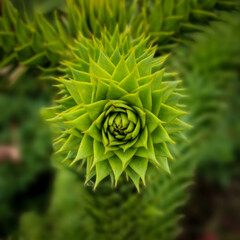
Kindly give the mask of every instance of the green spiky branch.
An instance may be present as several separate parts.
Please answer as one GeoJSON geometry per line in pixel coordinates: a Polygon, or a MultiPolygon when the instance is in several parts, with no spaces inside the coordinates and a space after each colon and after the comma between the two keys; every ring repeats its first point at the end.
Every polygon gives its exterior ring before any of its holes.
{"type": "Polygon", "coordinates": [[[0,20],[0,51],[2,56],[0,66],[1,67],[13,62],[19,62],[25,65],[46,67],[48,70],[59,64],[60,61],[68,56],[68,52],[66,52],[66,45],[72,44],[72,40],[78,36],[79,32],[88,37],[94,36],[99,38],[103,29],[106,28],[112,34],[117,24],[119,26],[120,32],[124,31],[128,26],[131,30],[131,35],[135,38],[143,34],[148,35],[158,43],[159,51],[167,50],[167,52],[178,43],[185,42],[182,34],[201,30],[201,24],[213,19],[219,19],[217,12],[218,9],[224,9],[233,8],[237,5],[235,1],[230,0],[226,1],[219,0],[215,1],[208,0],[204,1],[183,0],[179,1],[170,0],[158,1],[135,1],[118,0],[108,1],[104,0],[100,1],[92,0],[91,1],[67,0],[67,13],[59,13],[55,12],[55,21],[53,25],[42,15],[36,15],[32,24],[26,13],[22,17],[7,0],[4,0],[0,20]]]}
{"type": "Polygon", "coordinates": [[[38,66],[45,67],[47,71],[50,71],[52,67],[58,65],[60,60],[66,57],[67,54],[65,50],[66,45],[70,43],[70,40],[65,38],[63,27],[60,22],[56,13],[55,20],[56,29],[48,22],[44,16],[40,15],[36,15],[32,24],[26,13],[22,16],[12,5],[9,1],[3,0],[2,15],[0,18],[0,50],[1,54],[0,63],[0,67],[3,67],[11,63],[21,64],[35,68],[38,66]]]}
{"type": "MultiPolygon", "coordinates": [[[[167,1],[144,3],[140,7],[134,2],[127,2],[123,5],[124,1],[113,1],[108,5],[106,1],[91,2],[94,9],[88,10],[87,1],[76,2],[69,1],[67,17],[63,16],[63,21],[53,27],[41,17],[32,25],[31,30],[27,31],[27,37],[21,40],[15,35],[17,23],[11,15],[14,11],[6,3],[5,14],[1,20],[4,27],[1,32],[1,53],[14,54],[1,65],[20,61],[24,64],[34,66],[39,65],[49,72],[49,67],[58,67],[61,59],[61,70],[65,75],[61,78],[55,78],[59,83],[60,95],[55,113],[46,112],[53,118],[57,112],[56,123],[61,126],[65,133],[58,139],[59,150],[68,152],[67,163],[79,162],[86,162],[87,180],[95,180],[95,186],[102,180],[99,186],[112,194],[107,201],[103,190],[94,192],[90,188],[85,205],[88,201],[92,204],[86,208],[92,213],[93,227],[96,231],[95,239],[115,239],[119,232],[124,232],[118,239],[132,237],[134,229],[140,226],[141,237],[136,235],[135,239],[172,239],[176,232],[175,224],[180,220],[175,210],[186,201],[185,189],[189,185],[195,164],[190,153],[191,145],[187,143],[181,143],[179,148],[174,148],[171,152],[181,152],[173,155],[177,161],[170,166],[172,177],[167,173],[150,169],[146,179],[148,186],[141,195],[136,195],[135,190],[132,186],[123,194],[122,188],[129,185],[125,183],[123,177],[117,190],[113,190],[110,183],[103,178],[109,175],[115,184],[124,170],[139,189],[140,178],[145,181],[146,166],[150,162],[158,165],[155,160],[150,157],[150,148],[161,140],[161,145],[170,140],[171,131],[182,130],[182,125],[176,125],[176,116],[180,113],[176,104],[181,96],[175,89],[177,81],[168,81],[171,74],[166,74],[162,68],[162,64],[165,57],[154,57],[154,48],[142,45],[141,54],[136,56],[138,43],[144,44],[139,37],[145,29],[150,37],[148,41],[156,40],[159,50],[170,49],[173,43],[178,42],[177,35],[185,31],[199,29],[189,23],[215,18],[215,14],[210,14],[204,10],[214,11],[223,1],[205,1],[201,3],[194,1],[167,1]],[[148,140],[156,130],[150,131],[154,126],[165,130],[165,142],[160,138],[164,135],[160,134],[154,144],[146,142],[147,146],[140,154],[148,154],[145,159],[141,155],[139,164],[134,164],[131,157],[126,161],[127,168],[123,169],[123,148],[128,151],[126,144],[133,144],[130,149],[134,149],[134,145],[139,139],[134,138],[136,132],[141,133],[149,129],[148,140]],[[93,160],[94,148],[93,142],[99,142],[99,130],[105,146],[101,150],[111,147],[110,151],[118,157],[117,161],[103,158],[101,162],[102,168],[93,160]],[[162,98],[158,98],[163,105],[170,105],[171,114],[166,113],[159,116],[162,108],[158,109],[158,115],[152,106],[159,107],[153,100],[156,95],[156,82],[162,91],[162,98]],[[98,121],[99,111],[95,111],[94,105],[97,100],[104,101],[99,106],[105,118],[98,121]],[[114,34],[117,23],[121,32],[125,32],[128,25],[130,29],[124,43],[124,34],[114,34]],[[164,17],[161,24],[156,24],[158,9],[162,10],[164,17]],[[39,48],[32,48],[34,34],[38,35],[39,48]],[[131,66],[136,69],[131,84],[126,80],[130,75],[131,66]],[[186,4],[188,11],[184,13],[186,17],[184,21],[179,9],[185,10],[180,3],[186,4]],[[150,110],[156,113],[145,119],[151,122],[144,125],[144,116],[150,110]],[[122,150],[120,155],[115,154],[116,150],[111,145],[116,143],[122,150]],[[161,70],[163,75],[158,81],[153,81],[161,70]],[[171,122],[175,121],[168,129],[160,127],[171,122]],[[133,208],[133,215],[120,215],[124,212],[130,212],[133,208]],[[134,127],[134,129],[125,129],[125,123],[134,127]],[[97,92],[98,84],[102,84],[101,92],[97,92]],[[110,97],[114,100],[113,104],[107,105],[110,97]],[[109,218],[103,215],[107,212],[113,213],[109,218]],[[12,36],[9,42],[3,39],[7,36],[12,36]],[[112,217],[120,217],[116,221],[112,222],[112,217]],[[122,139],[121,143],[114,141],[118,138],[122,139]],[[134,50],[133,58],[127,62],[134,50]],[[24,46],[24,42],[30,42],[28,46],[24,46]],[[152,87],[144,89],[144,84],[152,87]],[[31,54],[27,54],[26,50],[31,50],[31,54]],[[84,129],[92,125],[93,129],[84,129]],[[114,225],[113,232],[109,229],[114,225]],[[114,86],[118,91],[112,91],[114,86]],[[178,114],[172,117],[174,111],[178,114]],[[97,96],[104,97],[98,100],[97,96]],[[82,144],[81,151],[77,152],[82,144]],[[133,225],[136,219],[138,224],[133,225]],[[121,38],[114,39],[116,35],[121,38]],[[122,43],[117,45],[111,44],[122,43]],[[106,182],[107,186],[103,187],[106,182]]],[[[165,147],[159,157],[164,159],[159,166],[168,170],[166,157],[172,157],[165,147]]],[[[28,25],[26,18],[22,25],[28,25]]],[[[101,153],[97,147],[97,154],[101,153]]]]}
{"type": "MultiPolygon", "coordinates": [[[[67,136],[67,142],[59,151],[68,151],[67,161],[74,163],[80,160],[87,161],[87,181],[96,176],[95,188],[101,180],[110,175],[115,184],[122,173],[126,170],[128,176],[139,186],[139,176],[145,183],[145,175],[149,162],[168,170],[166,157],[172,158],[165,142],[172,142],[168,132],[181,130],[183,124],[179,119],[177,123],[173,122],[183,113],[174,108],[181,95],[172,91],[178,85],[173,82],[161,83],[164,71],[161,67],[165,56],[154,58],[155,52],[154,48],[148,48],[149,39],[141,40],[142,36],[131,41],[132,29],[136,29],[134,24],[135,14],[131,12],[131,19],[121,17],[118,9],[126,5],[125,1],[120,1],[120,5],[114,1],[108,5],[106,1],[88,5],[87,2],[69,1],[68,14],[70,34],[82,42],[74,43],[68,40],[69,36],[56,16],[57,29],[61,36],[59,40],[56,30],[41,16],[37,17],[33,29],[29,30],[24,22],[19,20],[19,14],[5,1],[2,21],[7,33],[11,33],[10,29],[23,30],[12,41],[6,42],[3,34],[2,43],[6,44],[5,49],[10,52],[14,49],[18,51],[13,56],[26,59],[23,64],[43,65],[49,62],[53,65],[64,59],[70,58],[70,63],[67,63],[66,78],[58,79],[64,85],[61,91],[65,97],[58,101],[59,105],[57,123],[66,129],[64,134],[60,139],[63,143],[67,136]],[[118,30],[111,34],[113,26],[117,24],[124,29],[130,21],[134,21],[125,37],[121,37],[118,30]],[[22,48],[14,48],[16,40],[24,43],[33,33],[32,41],[22,48]],[[28,59],[29,55],[32,55],[31,44],[35,45],[39,47],[40,53],[28,59]],[[93,28],[93,21],[97,25],[106,27],[93,28]],[[89,35],[90,41],[79,34],[89,35]],[[107,15],[103,14],[106,9],[110,9],[107,15]],[[72,74],[68,74],[71,69],[76,69],[72,74]],[[170,96],[170,104],[165,104],[170,96]],[[138,158],[130,161],[134,156],[138,158]],[[97,113],[95,108],[100,108],[97,113]],[[105,16],[111,16],[112,20],[105,16]],[[102,32],[101,37],[97,36],[102,32]],[[43,38],[39,39],[35,35],[43,38]],[[93,38],[96,34],[97,38],[93,38]]],[[[152,15],[150,7],[162,9],[163,25],[141,17],[137,25],[150,22],[149,26],[154,23],[158,28],[157,32],[161,34],[161,25],[165,31],[166,21],[173,22],[168,26],[178,27],[177,23],[171,20],[184,19],[173,15],[186,1],[179,3],[172,2],[168,3],[155,1],[153,6],[142,3],[142,10],[148,10],[152,15]]],[[[191,3],[189,6],[197,7],[210,8],[216,5],[191,3]]],[[[135,0],[128,5],[129,9],[137,9],[135,0]]],[[[203,12],[197,13],[203,17],[210,16],[203,12]]],[[[185,18],[189,19],[191,12],[187,12],[185,18]]],[[[150,26],[148,31],[151,37],[153,32],[150,26]]],[[[142,33],[138,30],[137,36],[142,33]]],[[[29,20],[25,16],[25,22],[29,20]]]]}
{"type": "MultiPolygon", "coordinates": [[[[183,216],[176,211],[188,200],[188,195],[185,190],[192,184],[191,180],[197,163],[194,160],[196,152],[191,150],[194,143],[185,142],[181,140],[178,145],[173,151],[173,155],[176,161],[170,162],[171,176],[163,170],[152,169],[146,178],[147,188],[141,190],[141,194],[137,193],[133,184],[122,182],[125,179],[121,179],[118,188],[114,190],[108,180],[103,181],[94,192],[88,186],[83,192],[83,207],[90,216],[89,235],[91,239],[99,238],[108,240],[113,239],[122,239],[159,240],[157,239],[166,240],[175,239],[181,230],[177,225],[179,221],[183,216]],[[109,198],[106,200],[106,195],[109,198]]],[[[87,216],[85,221],[89,221],[87,216]]]]}
{"type": "Polygon", "coordinates": [[[95,187],[109,174],[116,185],[120,175],[125,172],[132,180],[138,189],[140,177],[145,185],[145,175],[150,163],[169,172],[167,158],[172,158],[166,143],[174,143],[170,136],[189,126],[177,118],[186,113],[181,111],[178,102],[182,96],[176,89],[180,81],[166,81],[167,75],[162,67],[167,56],[154,58],[155,48],[146,48],[147,39],[139,38],[132,41],[128,33],[120,34],[117,27],[112,37],[108,32],[103,33],[101,38],[90,40],[82,36],[72,50],[75,56],[71,61],[63,63],[66,67],[66,78],[59,78],[61,92],[63,96],[57,101],[58,105],[54,108],[47,109],[45,114],[56,115],[49,120],[64,128],[63,134],[58,138],[56,144],[61,147],[56,151],[67,153],[66,161],[71,165],[78,162],[87,164],[86,183],[96,175],[95,187]]]}
{"type": "Polygon", "coordinates": [[[180,43],[180,44],[185,43],[187,44],[189,39],[191,39],[191,35],[190,33],[203,30],[203,26],[207,24],[211,20],[219,20],[221,19],[219,10],[228,9],[228,10],[237,8],[239,3],[237,1],[205,0],[152,0],[148,1],[143,1],[143,5],[138,16],[134,20],[132,24],[132,28],[134,31],[134,36],[147,32],[158,45],[158,52],[169,52],[180,43]]]}

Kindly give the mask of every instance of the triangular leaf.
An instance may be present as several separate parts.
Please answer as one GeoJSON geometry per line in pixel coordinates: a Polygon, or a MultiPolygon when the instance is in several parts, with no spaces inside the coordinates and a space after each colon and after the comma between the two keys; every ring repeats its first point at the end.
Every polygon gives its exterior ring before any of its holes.
{"type": "Polygon", "coordinates": [[[126,172],[133,182],[136,187],[138,191],[139,193],[140,191],[139,184],[140,180],[140,176],[136,173],[129,167],[126,169],[126,172]]]}
{"type": "Polygon", "coordinates": [[[120,98],[120,99],[129,103],[134,106],[136,106],[142,108],[143,106],[139,96],[139,92],[135,92],[137,93],[128,94],[120,98]]]}
{"type": "Polygon", "coordinates": [[[129,93],[127,92],[123,89],[112,82],[110,84],[109,90],[107,94],[107,98],[109,99],[113,99],[111,100],[115,99],[117,100],[123,96],[129,93]]]}
{"type": "Polygon", "coordinates": [[[76,87],[72,81],[68,80],[60,80],[63,82],[67,89],[70,94],[73,98],[77,104],[81,104],[83,102],[79,94],[77,89],[76,88],[76,87]]]}
{"type": "Polygon", "coordinates": [[[73,76],[74,80],[82,82],[90,82],[90,74],[85,72],[80,71],[73,68],[71,68],[71,72],[73,76]]]}
{"type": "Polygon", "coordinates": [[[152,92],[152,113],[156,116],[158,116],[160,109],[162,101],[162,99],[163,91],[161,90],[156,90],[152,92]]]}
{"type": "Polygon", "coordinates": [[[148,136],[148,132],[147,127],[145,127],[140,135],[139,139],[138,140],[134,146],[134,147],[139,148],[139,147],[143,147],[147,149],[148,136]]]}
{"type": "Polygon", "coordinates": [[[164,121],[169,122],[178,117],[181,115],[186,114],[185,112],[178,110],[170,106],[166,105],[162,103],[161,106],[161,108],[158,116],[159,116],[160,119],[164,121]]]}
{"type": "Polygon", "coordinates": [[[147,110],[146,111],[146,121],[148,128],[149,132],[151,133],[160,125],[162,121],[156,116],[151,112],[147,110]]]}
{"type": "Polygon", "coordinates": [[[115,66],[107,56],[101,51],[100,54],[98,61],[99,66],[103,69],[105,70],[110,74],[112,74],[115,68],[115,66]]]}
{"type": "Polygon", "coordinates": [[[153,145],[155,146],[155,151],[157,156],[167,157],[171,159],[173,159],[173,158],[170,152],[169,151],[169,150],[165,142],[157,144],[153,145]]]}
{"type": "Polygon", "coordinates": [[[124,59],[122,58],[116,67],[112,75],[112,79],[117,81],[119,82],[126,77],[129,73],[127,66],[124,59]]]}
{"type": "Polygon", "coordinates": [[[138,89],[138,85],[135,74],[135,71],[132,71],[131,74],[127,75],[120,83],[119,86],[124,89],[128,92],[130,93],[131,92],[137,89],[138,89]]]}
{"type": "Polygon", "coordinates": [[[144,107],[145,108],[149,110],[150,112],[152,109],[152,100],[151,87],[151,83],[148,83],[140,87],[139,88],[139,95],[141,100],[144,107]]]}
{"type": "Polygon", "coordinates": [[[95,101],[103,100],[106,99],[106,95],[108,91],[109,87],[109,85],[101,80],[99,78],[97,84],[97,89],[95,95],[95,101]]]}
{"type": "Polygon", "coordinates": [[[120,159],[116,156],[116,155],[108,159],[109,162],[114,174],[115,178],[115,185],[117,185],[118,180],[123,171],[122,163],[120,159]]]}
{"type": "Polygon", "coordinates": [[[94,122],[93,124],[92,122],[92,124],[89,128],[85,133],[91,136],[92,138],[97,140],[98,141],[102,141],[102,138],[101,131],[94,122]]]}
{"type": "Polygon", "coordinates": [[[87,104],[91,103],[92,97],[93,87],[91,83],[84,82],[80,82],[73,80],[72,82],[74,83],[78,92],[81,97],[82,101],[86,104],[87,104]]]}
{"type": "Polygon", "coordinates": [[[105,148],[102,143],[103,142],[100,142],[94,139],[94,163],[96,163],[107,159],[113,156],[114,154],[114,153],[110,151],[106,153],[105,152],[105,148]]]}
{"type": "Polygon", "coordinates": [[[147,170],[148,164],[148,160],[145,158],[138,157],[135,157],[130,161],[129,165],[141,178],[145,186],[145,175],[147,170]]]}
{"type": "Polygon", "coordinates": [[[90,64],[90,73],[91,73],[97,76],[98,77],[103,78],[107,78],[107,79],[111,78],[111,76],[107,71],[102,68],[96,63],[93,61],[91,61],[90,64]]]}
{"type": "Polygon", "coordinates": [[[107,100],[103,100],[99,101],[89,104],[84,105],[84,107],[88,113],[90,117],[93,121],[97,119],[102,112],[107,102],[107,100]]]}
{"type": "Polygon", "coordinates": [[[92,122],[91,118],[89,117],[88,113],[86,113],[82,115],[76,119],[69,121],[68,121],[65,123],[71,125],[69,126],[73,126],[75,127],[81,131],[86,131],[90,126],[92,122]]]}
{"type": "Polygon", "coordinates": [[[156,143],[160,143],[168,141],[169,142],[173,142],[169,136],[167,132],[161,124],[152,132],[152,139],[154,144],[156,143]]]}
{"type": "Polygon", "coordinates": [[[154,152],[154,147],[153,143],[152,138],[151,136],[148,136],[147,147],[147,149],[143,147],[138,148],[138,151],[136,152],[136,156],[144,158],[150,159],[155,162],[156,161],[155,150],[154,152]]]}
{"type": "Polygon", "coordinates": [[[192,127],[192,126],[186,123],[179,119],[175,119],[175,120],[165,125],[165,127],[166,131],[170,134],[181,131],[185,129],[191,129],[192,127]]]}
{"type": "Polygon", "coordinates": [[[82,159],[89,157],[93,155],[93,140],[88,134],[84,134],[83,138],[80,145],[76,156],[74,160],[71,165],[72,165],[76,162],[82,159]]]}
{"type": "Polygon", "coordinates": [[[151,54],[151,55],[139,62],[137,65],[138,70],[141,77],[145,76],[150,75],[152,70],[152,66],[153,54],[151,54]]]}
{"type": "Polygon", "coordinates": [[[119,158],[122,162],[122,166],[124,170],[125,169],[132,158],[135,154],[137,150],[138,149],[133,147],[131,148],[130,148],[124,152],[121,150],[115,151],[115,153],[119,158]]]}
{"type": "Polygon", "coordinates": [[[96,163],[96,179],[94,187],[95,190],[96,188],[101,181],[109,175],[112,171],[111,167],[108,161],[106,160],[104,161],[103,161],[96,163]]]}
{"type": "Polygon", "coordinates": [[[132,72],[136,64],[135,59],[135,53],[133,50],[130,55],[128,57],[126,61],[126,64],[128,68],[129,72],[132,72]]]}

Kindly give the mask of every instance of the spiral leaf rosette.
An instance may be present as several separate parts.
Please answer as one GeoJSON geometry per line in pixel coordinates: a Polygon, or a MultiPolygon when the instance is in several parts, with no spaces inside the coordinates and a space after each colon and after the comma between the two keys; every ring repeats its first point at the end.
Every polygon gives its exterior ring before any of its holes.
{"type": "Polygon", "coordinates": [[[86,182],[93,181],[96,187],[108,175],[116,185],[120,176],[124,173],[131,179],[139,190],[140,179],[145,185],[145,176],[150,163],[169,172],[168,158],[172,158],[167,145],[173,143],[172,135],[186,128],[187,124],[178,119],[184,112],[180,110],[178,102],[182,96],[177,88],[180,81],[169,80],[171,74],[167,74],[162,66],[167,56],[154,57],[155,47],[147,47],[148,39],[141,37],[132,41],[128,32],[120,34],[117,28],[112,36],[105,30],[100,39],[94,38],[90,39],[80,36],[74,47],[71,47],[72,59],[63,63],[64,77],[56,79],[60,84],[56,85],[60,88],[60,99],[56,101],[58,105],[45,111],[47,115],[52,117],[48,120],[60,125],[62,133],[57,139],[55,145],[59,152],[66,153],[65,163],[69,165],[82,165],[86,162],[86,182]]]}

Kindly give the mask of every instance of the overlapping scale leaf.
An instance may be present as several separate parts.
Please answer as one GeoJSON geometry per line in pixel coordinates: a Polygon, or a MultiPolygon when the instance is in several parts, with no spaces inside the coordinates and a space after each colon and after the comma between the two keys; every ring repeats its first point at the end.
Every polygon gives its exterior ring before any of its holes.
{"type": "Polygon", "coordinates": [[[167,57],[154,58],[156,48],[152,47],[146,48],[146,39],[142,37],[132,41],[128,31],[120,34],[118,26],[112,35],[107,30],[102,33],[101,39],[94,38],[88,39],[81,35],[76,43],[71,49],[74,56],[71,62],[65,61],[63,65],[66,75],[57,79],[60,88],[63,93],[55,108],[56,116],[49,119],[63,128],[63,135],[56,141],[60,146],[58,151],[67,153],[66,162],[72,166],[87,163],[86,181],[95,181],[95,187],[105,178],[109,176],[116,185],[121,175],[126,174],[134,183],[138,189],[141,180],[145,185],[145,175],[151,164],[170,172],[166,158],[172,158],[167,145],[173,143],[172,134],[188,126],[177,118],[185,113],[176,106],[179,99],[171,96],[178,95],[181,99],[181,94],[177,93],[177,86],[180,81],[166,80],[171,74],[165,74],[162,68],[163,60],[167,57]],[[166,130],[171,126],[171,131],[166,130]]]}

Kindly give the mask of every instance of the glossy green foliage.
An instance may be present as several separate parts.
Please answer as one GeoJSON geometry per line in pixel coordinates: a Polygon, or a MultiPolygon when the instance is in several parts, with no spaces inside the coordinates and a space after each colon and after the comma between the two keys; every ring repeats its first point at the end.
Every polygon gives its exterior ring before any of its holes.
{"type": "Polygon", "coordinates": [[[108,32],[104,32],[100,40],[96,39],[90,40],[81,35],[72,50],[74,56],[70,62],[64,62],[66,77],[56,79],[60,84],[62,98],[57,100],[58,106],[45,111],[45,114],[51,116],[50,120],[64,128],[63,134],[57,139],[56,143],[59,147],[58,152],[67,152],[66,161],[72,165],[79,162],[87,164],[86,183],[96,175],[95,187],[109,174],[116,185],[120,176],[125,171],[139,189],[140,178],[145,185],[145,176],[149,163],[170,172],[167,159],[172,157],[168,149],[168,143],[173,143],[171,136],[189,126],[177,118],[186,113],[178,109],[182,106],[177,103],[182,97],[181,93],[176,89],[180,81],[164,80],[169,76],[162,67],[167,56],[154,57],[155,48],[146,48],[147,39],[141,38],[131,40],[128,32],[120,34],[117,27],[112,37],[108,32]],[[52,118],[53,114],[57,115],[52,118]]]}

